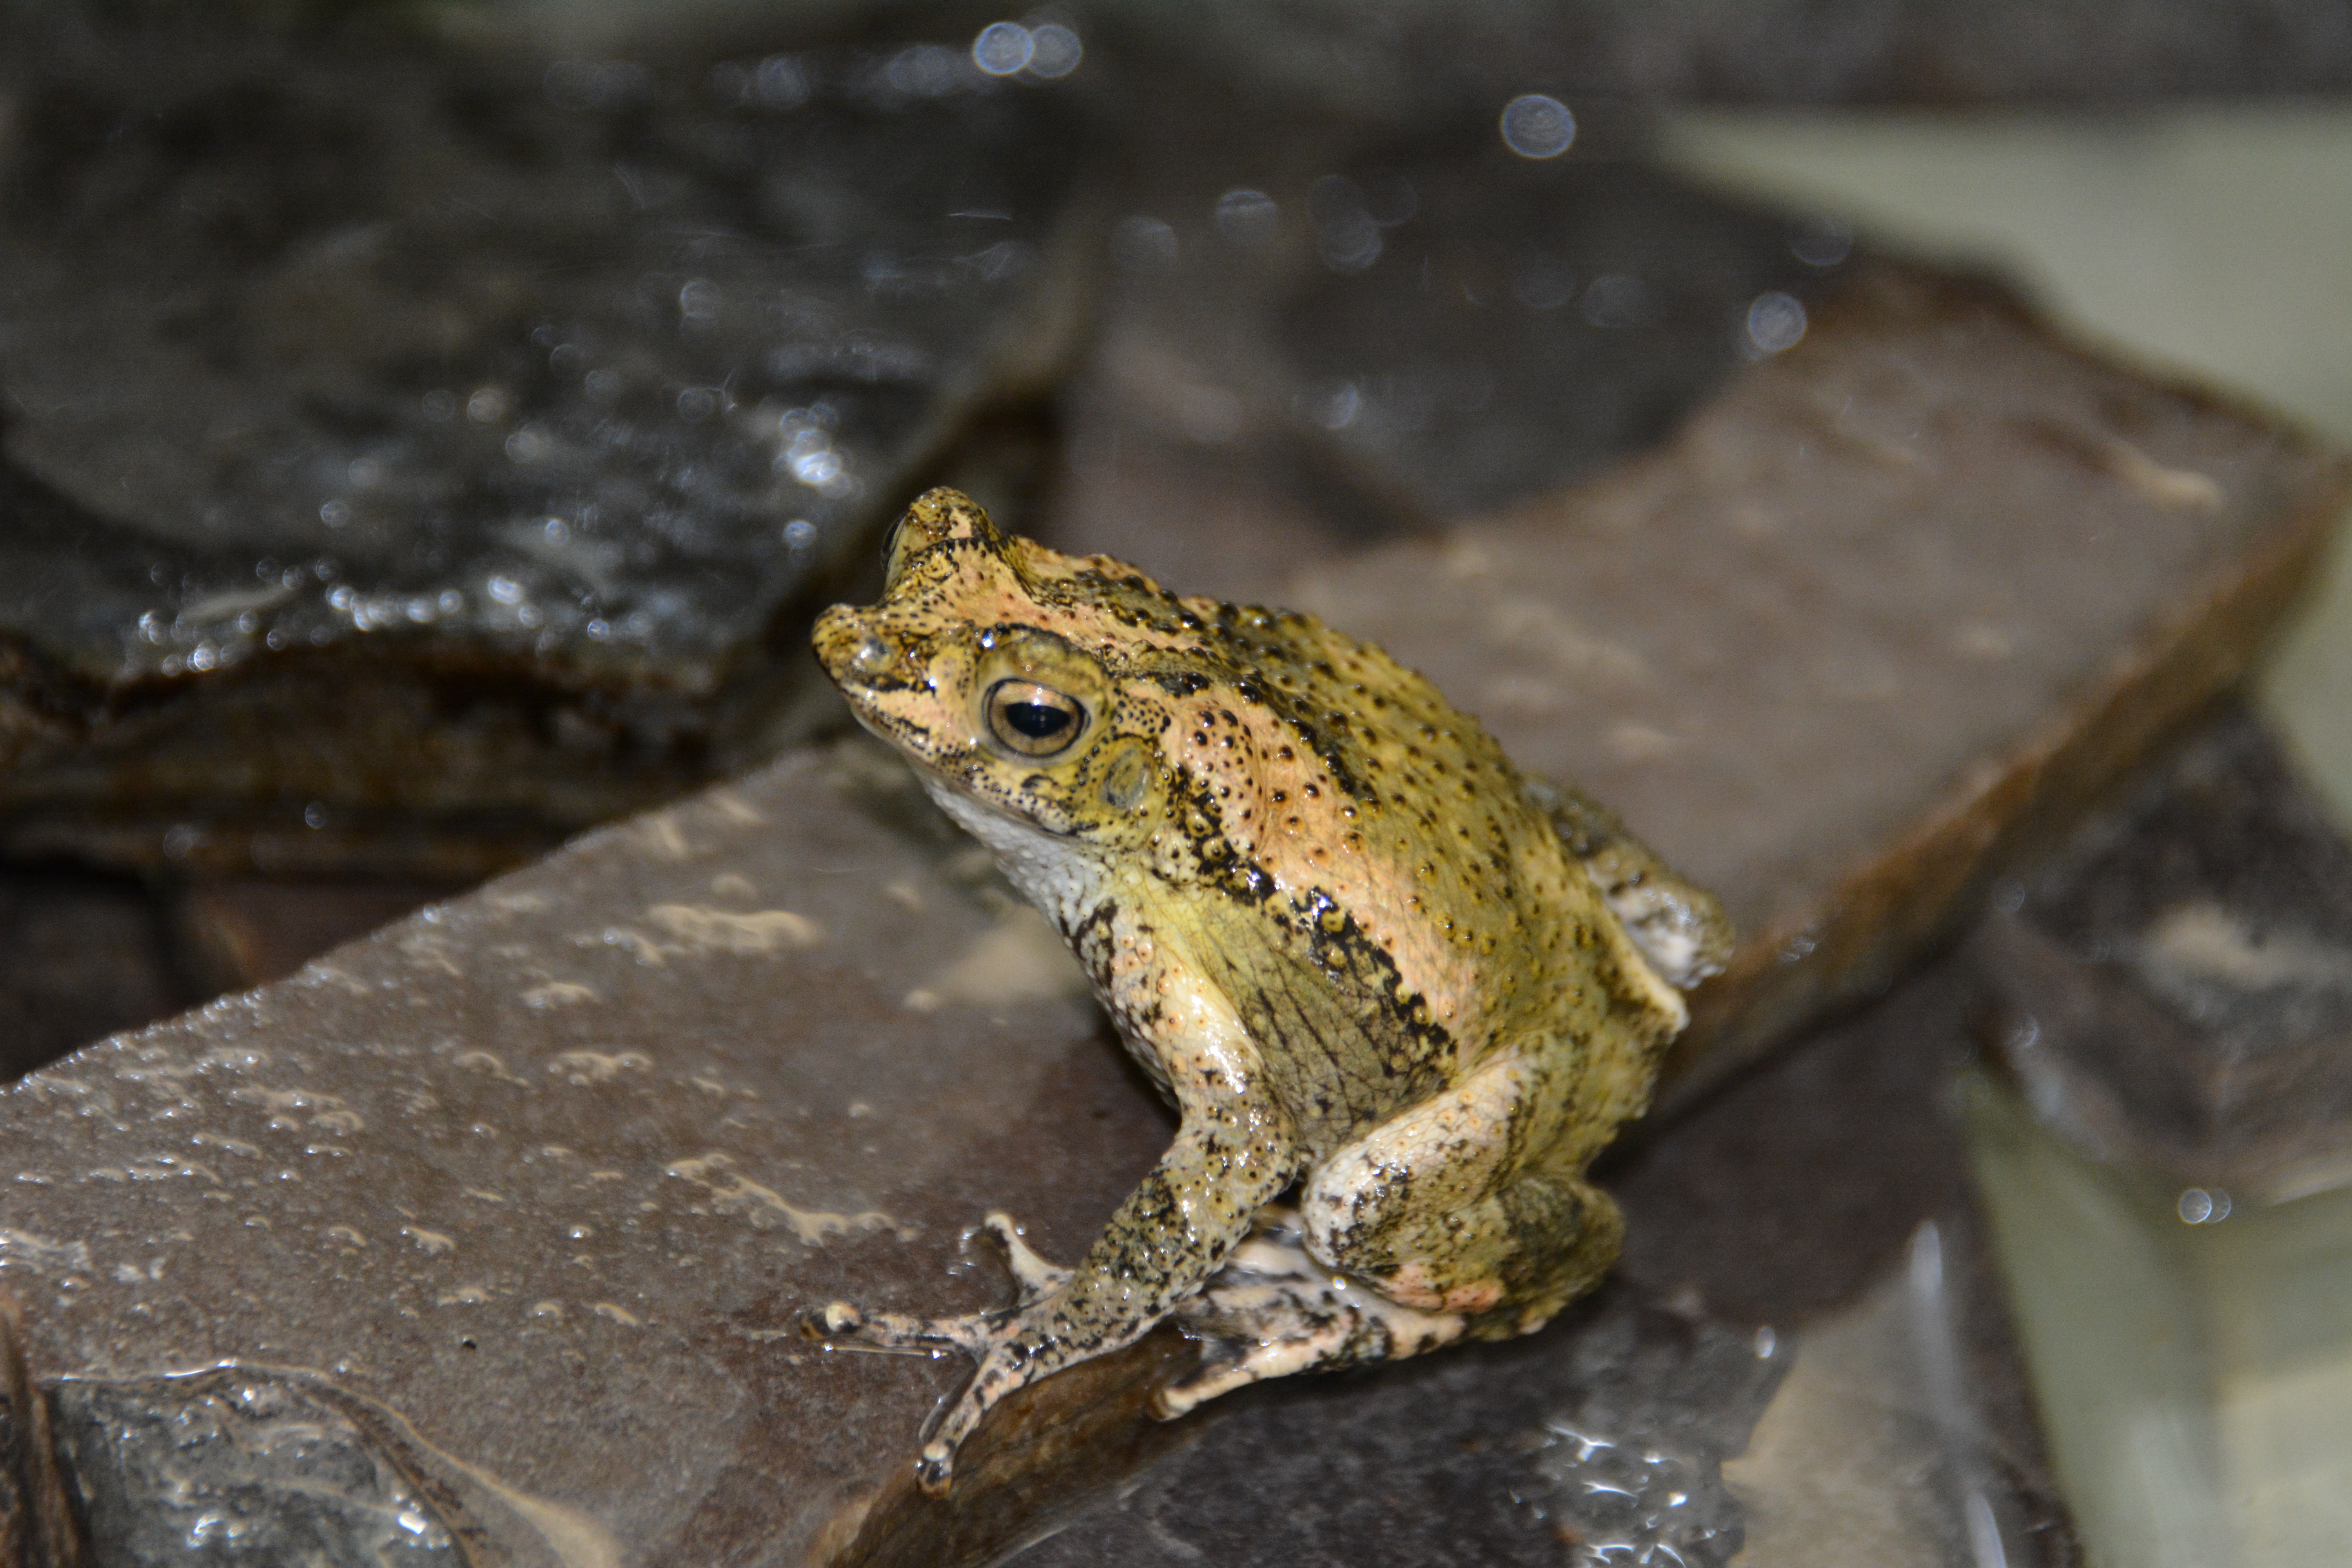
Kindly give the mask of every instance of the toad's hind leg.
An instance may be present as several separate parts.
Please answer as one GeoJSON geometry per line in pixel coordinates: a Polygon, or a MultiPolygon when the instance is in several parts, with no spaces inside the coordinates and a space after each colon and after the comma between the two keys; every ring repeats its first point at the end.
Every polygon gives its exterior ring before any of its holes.
{"type": "Polygon", "coordinates": [[[1325,1161],[1302,1188],[1298,1210],[1275,1210],[1181,1317],[1211,1344],[1199,1373],[1160,1396],[1169,1415],[1248,1383],[1299,1371],[1400,1359],[1464,1338],[1498,1338],[1533,1331],[1596,1283],[1616,1258],[1623,1224],[1614,1203],[1581,1178],[1597,1142],[1590,1131],[1566,1125],[1567,1086],[1524,1057],[1491,1061],[1453,1089],[1382,1125],[1325,1161]]]}

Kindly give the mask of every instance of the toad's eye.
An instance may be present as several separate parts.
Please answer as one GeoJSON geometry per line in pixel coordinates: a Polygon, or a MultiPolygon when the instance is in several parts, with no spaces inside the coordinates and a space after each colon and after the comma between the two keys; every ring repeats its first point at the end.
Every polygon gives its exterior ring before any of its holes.
{"type": "Polygon", "coordinates": [[[1074,744],[1087,725],[1086,709],[1072,697],[1032,682],[1015,679],[998,681],[987,693],[985,710],[989,731],[996,741],[1017,754],[1033,757],[1057,755],[1074,744]]]}

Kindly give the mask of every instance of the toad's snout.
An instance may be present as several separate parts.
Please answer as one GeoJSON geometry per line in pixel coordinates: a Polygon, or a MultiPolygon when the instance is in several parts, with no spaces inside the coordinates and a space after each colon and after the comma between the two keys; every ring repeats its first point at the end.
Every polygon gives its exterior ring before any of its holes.
{"type": "Polygon", "coordinates": [[[833,680],[846,691],[854,692],[890,674],[903,663],[906,649],[866,612],[848,605],[835,605],[820,616],[811,639],[816,657],[833,680]]]}

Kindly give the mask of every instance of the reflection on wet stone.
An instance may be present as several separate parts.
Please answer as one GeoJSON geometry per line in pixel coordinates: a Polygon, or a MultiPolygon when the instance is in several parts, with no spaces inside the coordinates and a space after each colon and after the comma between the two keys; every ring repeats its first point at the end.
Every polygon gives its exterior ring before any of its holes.
{"type": "MultiPolygon", "coordinates": [[[[1060,945],[1015,906],[899,772],[860,747],[803,753],[740,784],[591,837],[541,865],[369,938],[289,980],[87,1050],[0,1096],[12,1162],[0,1268],[34,1300],[37,1361],[46,1373],[131,1375],[222,1361],[326,1367],[337,1386],[395,1409],[437,1447],[609,1531],[626,1557],[719,1561],[750,1542],[777,1558],[883,1564],[982,1562],[1192,1431],[1143,1419],[1141,1403],[1185,1353],[1163,1338],[1041,1384],[978,1439],[966,1485],[937,1507],[915,1494],[913,1436],[964,1369],[954,1363],[822,1353],[790,1333],[803,1308],[835,1298],[924,1312],[976,1310],[1006,1299],[958,1238],[990,1208],[1018,1214],[1048,1257],[1075,1255],[1165,1143],[1170,1124],[1103,1035],[1060,945]]],[[[1878,983],[1964,907],[2003,832],[2058,811],[2231,677],[2309,564],[2342,470],[2299,438],[2055,347],[1999,298],[1908,271],[1874,273],[1822,311],[1805,342],[1738,376],[1653,457],[1438,540],[1329,553],[1267,597],[1297,597],[1379,638],[1481,708],[1521,761],[1580,779],[1721,889],[1749,932],[1747,995],[1779,1028],[1878,983]]],[[[1801,1335],[1807,1318],[1852,1305],[1892,1266],[1923,1218],[1958,1257],[1958,1160],[1917,1160],[1925,1123],[1916,1078],[1851,1071],[1863,1045],[1908,1039],[1917,1008],[1890,1015],[1823,1078],[1801,1058],[1786,1074],[1717,1099],[1612,1181],[1630,1215],[1627,1279],[1707,1320],[1801,1335]],[[1893,1076],[1910,1096],[1908,1118],[1882,1114],[1866,1092],[1893,1076]],[[1754,1156],[1766,1134],[1781,1141],[1771,1183],[1754,1156]]],[[[1477,1422],[1591,1321],[1397,1371],[1431,1407],[1477,1422]]],[[[1545,1417],[1696,1465],[1698,1450],[1643,1415],[1593,1421],[1564,1384],[1519,1431],[1536,1436],[1545,1417]]],[[[1270,1394],[1265,1408],[1315,1408],[1319,1431],[1374,1388],[1346,1378],[1270,1394]]],[[[2000,1362],[1973,1361],[2007,1453],[2031,1456],[2000,1362]]],[[[1506,1497],[1496,1527],[1558,1552],[1548,1524],[1506,1497]]],[[[1437,1466],[1429,1530],[1464,1516],[1437,1466]]],[[[1532,1450],[1516,1457],[1523,1488],[1541,1489],[1532,1450]]]]}
{"type": "Polygon", "coordinates": [[[1066,198],[1076,158],[1051,93],[990,77],[950,50],[943,72],[841,49],[734,61],[581,62],[444,47],[360,20],[296,34],[142,16],[15,12],[0,42],[0,88],[12,108],[0,251],[5,470],[0,474],[0,632],[12,648],[0,789],[5,844],[132,862],[351,864],[476,871],[525,845],[695,782],[772,743],[804,663],[791,628],[980,404],[1034,394],[1060,351],[1076,296],[1066,198]],[[444,834],[386,842],[383,821],[410,813],[438,820],[444,834]]]}
{"type": "Polygon", "coordinates": [[[1204,1562],[1230,1567],[1375,1560],[1427,1568],[1654,1563],[1722,1568],[1740,1548],[1740,1510],[1721,1483],[1720,1460],[1740,1449],[1782,1370],[1749,1333],[1665,1307],[1638,1289],[1616,1286],[1533,1340],[1462,1351],[1376,1373],[1311,1380],[1238,1397],[1230,1415],[1150,1472],[1139,1487],[1084,1511],[1016,1560],[1022,1568],[1169,1568],[1204,1562]]]}
{"type": "Polygon", "coordinates": [[[74,1473],[96,1563],[133,1568],[209,1561],[267,1568],[472,1568],[485,1560],[462,1549],[428,1496],[332,1404],[281,1376],[233,1369],[185,1377],[117,1384],[77,1381],[59,1385],[55,1397],[61,1446],[74,1473]]]}
{"type": "Polygon", "coordinates": [[[1977,947],[2004,1007],[1989,1032],[2036,1114],[2095,1157],[2133,1161],[2247,1202],[2277,1201],[2341,1184],[2352,1160],[2352,846],[2258,720],[2236,710],[2164,760],[2029,878],[2008,886],[1977,947]]]}
{"type": "Polygon", "coordinates": [[[1663,437],[1730,368],[1791,346],[1801,337],[1802,304],[1846,258],[1812,267],[1792,247],[1799,226],[1696,192],[1635,163],[1610,160],[1532,162],[1486,143],[1446,159],[1419,158],[1316,186],[1314,220],[1327,265],[1280,316],[1280,332],[1302,384],[1296,417],[1309,433],[1329,442],[1363,488],[1429,518],[1478,512],[1565,481],[1663,437]],[[1759,300],[1777,301],[1761,334],[1753,323],[1759,300]],[[1339,233],[1357,249],[1340,257],[1330,249],[1339,233]]]}
{"type": "Polygon", "coordinates": [[[1731,1562],[1745,1541],[1739,1508],[1722,1482],[1721,1461],[1746,1446],[1748,1428],[1768,1402],[1785,1364],[1773,1360],[1769,1338],[1734,1332],[1723,1325],[1654,1310],[1612,1315],[1583,1328],[1565,1357],[1578,1393],[1571,1407],[1548,1416],[1532,1467],[1542,1486],[1525,1499],[1563,1541],[1574,1542],[1570,1561],[1575,1564],[1676,1563],[1708,1568],[1731,1562]]]}

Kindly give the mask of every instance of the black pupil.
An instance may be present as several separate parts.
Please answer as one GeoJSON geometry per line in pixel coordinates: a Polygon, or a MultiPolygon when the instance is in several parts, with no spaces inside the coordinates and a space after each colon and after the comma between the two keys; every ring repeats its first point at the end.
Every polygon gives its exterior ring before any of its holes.
{"type": "Polygon", "coordinates": [[[1072,718],[1066,710],[1034,702],[1014,702],[1004,705],[1003,715],[1008,725],[1016,731],[1031,739],[1041,740],[1048,738],[1068,727],[1072,718]]]}

